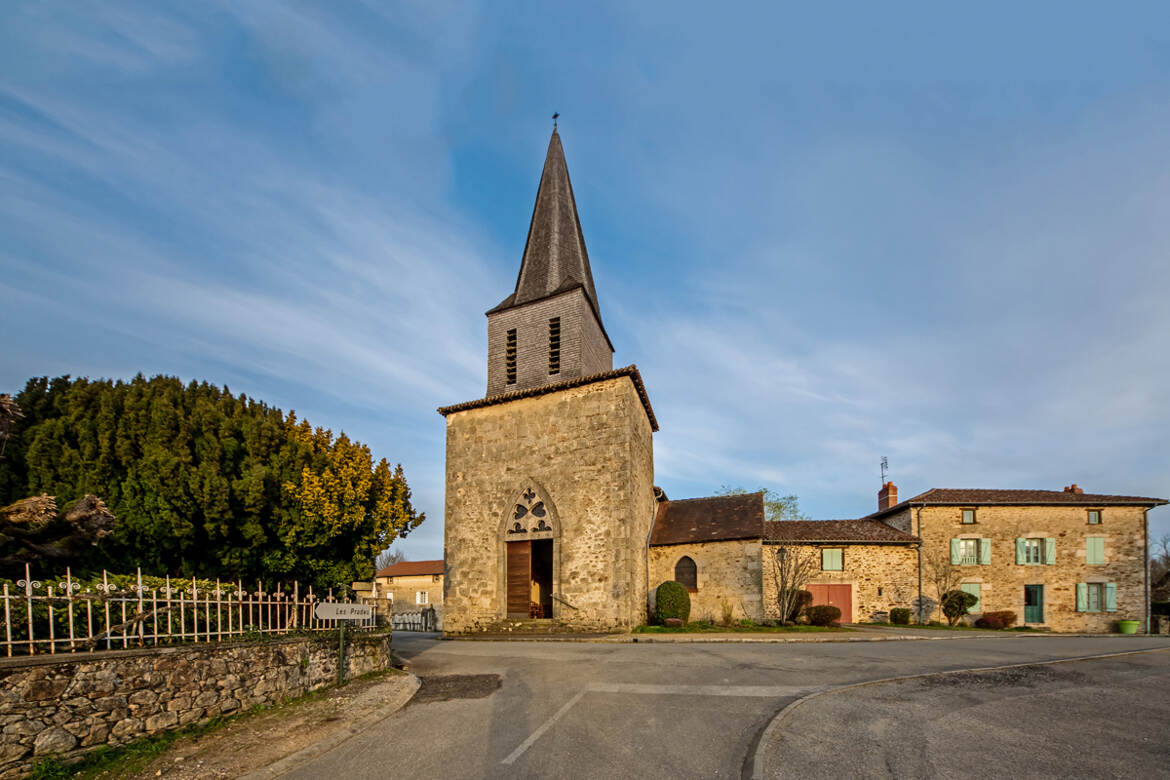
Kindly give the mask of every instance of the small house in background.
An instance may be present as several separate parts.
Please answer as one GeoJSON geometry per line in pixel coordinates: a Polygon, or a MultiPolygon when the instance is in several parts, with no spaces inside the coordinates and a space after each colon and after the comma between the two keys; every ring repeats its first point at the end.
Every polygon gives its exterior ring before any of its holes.
{"type": "Polygon", "coordinates": [[[441,623],[443,600],[444,560],[429,560],[425,561],[402,561],[378,571],[371,582],[354,582],[353,588],[358,598],[379,607],[379,612],[385,615],[421,612],[429,607],[434,609],[441,623]]]}

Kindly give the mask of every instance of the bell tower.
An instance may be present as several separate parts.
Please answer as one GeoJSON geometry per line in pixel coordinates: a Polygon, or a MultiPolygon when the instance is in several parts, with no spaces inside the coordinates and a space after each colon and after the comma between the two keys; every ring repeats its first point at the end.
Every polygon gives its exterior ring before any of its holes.
{"type": "Polygon", "coordinates": [[[597,296],[560,137],[555,127],[549,144],[514,293],[488,312],[488,397],[612,371],[613,347],[602,323],[597,296]]]}

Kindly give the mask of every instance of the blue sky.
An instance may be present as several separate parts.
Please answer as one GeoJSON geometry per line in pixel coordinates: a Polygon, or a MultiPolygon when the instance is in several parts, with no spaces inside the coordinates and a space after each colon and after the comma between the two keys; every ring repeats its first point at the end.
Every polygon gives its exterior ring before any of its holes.
{"type": "MultiPolygon", "coordinates": [[[[639,364],[662,428],[656,439],[656,480],[673,498],[708,494],[726,484],[794,491],[813,518],[857,517],[875,509],[881,455],[905,498],[932,487],[1060,488],[1075,481],[1091,492],[1170,496],[1170,310],[1165,302],[1170,275],[1170,14],[1162,4],[1050,4],[768,6],[716,12],[711,4],[419,3],[43,3],[10,5],[0,36],[0,391],[16,391],[33,374],[120,377],[160,373],[224,384],[369,443],[377,456],[403,463],[426,524],[398,545],[412,558],[441,556],[444,425],[434,408],[484,395],[487,311],[513,288],[554,111],[562,112],[560,127],[616,365],[639,364]]],[[[1170,508],[1150,513],[1154,535],[1170,533],[1170,508]]]]}

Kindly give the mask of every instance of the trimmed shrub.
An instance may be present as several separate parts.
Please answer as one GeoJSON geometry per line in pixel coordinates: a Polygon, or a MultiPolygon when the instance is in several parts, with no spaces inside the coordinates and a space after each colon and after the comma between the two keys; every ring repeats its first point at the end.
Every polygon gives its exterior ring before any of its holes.
{"type": "Polygon", "coordinates": [[[685,624],[690,616],[691,605],[689,595],[685,586],[676,581],[666,581],[659,585],[656,591],[656,615],[660,623],[670,618],[678,618],[685,624]]]}
{"type": "Polygon", "coordinates": [[[811,625],[818,626],[829,626],[839,621],[841,615],[841,611],[838,607],[830,605],[816,605],[807,607],[806,614],[811,625]]]}
{"type": "Polygon", "coordinates": [[[978,603],[978,598],[972,594],[957,589],[948,591],[944,594],[941,600],[942,611],[950,626],[954,626],[960,617],[967,614],[970,609],[978,603]]]}
{"type": "Polygon", "coordinates": [[[907,625],[909,624],[912,612],[909,608],[904,608],[898,607],[890,610],[890,622],[895,625],[907,625]]]}
{"type": "Polygon", "coordinates": [[[980,618],[975,621],[975,626],[979,628],[996,629],[1004,629],[1009,628],[1015,624],[1017,620],[1017,616],[1015,612],[1008,610],[1002,611],[985,612],[980,618]]]}
{"type": "Polygon", "coordinates": [[[1004,610],[987,613],[986,614],[994,616],[1002,622],[1004,628],[1009,628],[1015,625],[1017,621],[1017,615],[1014,611],[1008,610],[1004,610]]]}

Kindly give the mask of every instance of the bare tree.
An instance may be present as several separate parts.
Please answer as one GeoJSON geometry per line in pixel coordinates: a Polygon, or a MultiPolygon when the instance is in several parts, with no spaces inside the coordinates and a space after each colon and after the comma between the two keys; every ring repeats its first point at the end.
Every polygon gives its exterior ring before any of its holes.
{"type": "Polygon", "coordinates": [[[775,545],[771,561],[776,587],[776,602],[781,622],[787,620],[799,603],[800,595],[808,581],[819,568],[818,556],[814,550],[794,545],[775,545]]]}
{"type": "Polygon", "coordinates": [[[1150,555],[1150,569],[1151,597],[1155,600],[1165,600],[1170,598],[1170,533],[1151,544],[1150,555]]]}
{"type": "Polygon", "coordinates": [[[0,394],[0,458],[3,454],[11,428],[15,421],[23,417],[23,415],[17,403],[7,394],[0,394]]]}
{"type": "Polygon", "coordinates": [[[405,556],[401,551],[388,548],[379,554],[376,560],[375,573],[404,560],[405,556]]]}
{"type": "MultiPolygon", "coordinates": [[[[959,567],[952,563],[949,552],[945,550],[931,555],[924,555],[923,564],[924,574],[929,584],[933,586],[936,596],[936,606],[941,603],[946,593],[957,588],[962,579],[962,572],[959,567]]],[[[919,613],[919,622],[923,622],[926,604],[925,599],[918,605],[919,613]]]]}
{"type": "Polygon", "coordinates": [[[90,494],[67,506],[64,512],[59,512],[55,498],[46,494],[21,500],[0,509],[0,564],[8,565],[41,561],[64,561],[73,558],[111,533],[114,529],[115,519],[102,500],[90,494]]]}

